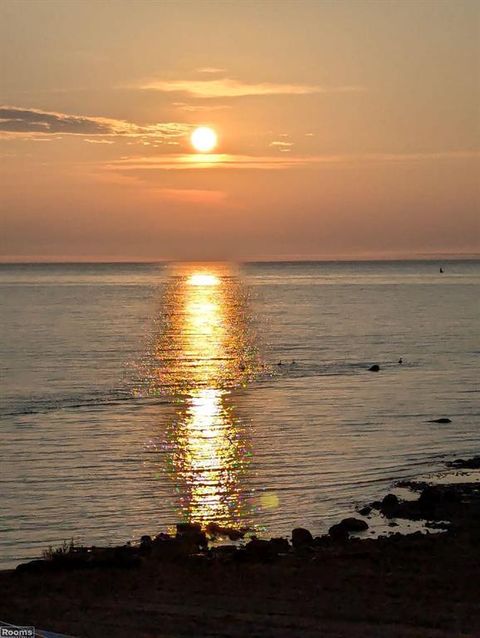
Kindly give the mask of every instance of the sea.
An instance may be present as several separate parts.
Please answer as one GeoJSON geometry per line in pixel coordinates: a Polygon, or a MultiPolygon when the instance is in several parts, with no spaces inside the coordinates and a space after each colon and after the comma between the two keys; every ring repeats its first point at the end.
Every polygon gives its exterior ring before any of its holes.
{"type": "Polygon", "coordinates": [[[306,527],[316,536],[358,507],[384,495],[395,481],[442,469],[446,460],[480,454],[480,431],[478,395],[480,261],[430,261],[227,263],[0,264],[0,567],[9,568],[67,540],[89,545],[120,544],[172,529],[180,521],[216,522],[263,536],[289,536],[293,527],[306,527]],[[433,422],[446,417],[451,423],[433,422]]]}

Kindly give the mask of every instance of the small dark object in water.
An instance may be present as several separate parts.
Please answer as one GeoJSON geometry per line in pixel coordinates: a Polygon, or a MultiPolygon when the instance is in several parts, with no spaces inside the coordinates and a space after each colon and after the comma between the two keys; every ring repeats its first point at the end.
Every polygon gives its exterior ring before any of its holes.
{"type": "Polygon", "coordinates": [[[296,361],[294,360],[292,360],[290,365],[292,366],[296,365],[296,361]]]}
{"type": "Polygon", "coordinates": [[[444,272],[444,271],[442,267],[440,267],[439,271],[442,275],[444,272]]]}
{"type": "Polygon", "coordinates": [[[245,364],[241,363],[239,366],[239,370],[241,371],[245,371],[246,367],[245,364]]]}
{"type": "Polygon", "coordinates": [[[378,364],[374,364],[369,368],[369,372],[370,371],[378,372],[380,370],[380,366],[378,364]]]}
{"type": "Polygon", "coordinates": [[[398,361],[398,364],[402,365],[401,364],[403,363],[403,359],[401,357],[398,361]]]}
{"type": "Polygon", "coordinates": [[[282,361],[279,361],[277,364],[277,366],[282,366],[283,365],[282,361]]]}
{"type": "Polygon", "coordinates": [[[427,421],[431,423],[447,424],[452,422],[451,419],[444,417],[445,418],[440,418],[432,420],[427,421]]]}

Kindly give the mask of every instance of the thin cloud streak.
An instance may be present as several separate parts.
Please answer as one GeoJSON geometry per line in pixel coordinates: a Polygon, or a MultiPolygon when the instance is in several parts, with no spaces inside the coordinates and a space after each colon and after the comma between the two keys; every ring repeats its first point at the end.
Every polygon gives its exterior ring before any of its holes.
{"type": "Polygon", "coordinates": [[[458,151],[410,153],[378,153],[314,156],[260,156],[217,154],[174,154],[166,156],[152,156],[148,157],[138,156],[123,158],[115,160],[103,165],[103,169],[115,171],[147,170],[170,170],[239,169],[280,170],[295,167],[303,167],[323,165],[341,165],[371,163],[376,162],[380,163],[458,160],[480,158],[480,151],[458,151]]]}
{"type": "Polygon", "coordinates": [[[360,86],[328,86],[282,83],[248,83],[229,78],[193,80],[154,80],[146,82],[140,85],[141,89],[188,94],[193,97],[206,99],[217,98],[234,98],[252,96],[297,95],[309,95],[325,93],[344,93],[359,92],[365,90],[360,86]]]}

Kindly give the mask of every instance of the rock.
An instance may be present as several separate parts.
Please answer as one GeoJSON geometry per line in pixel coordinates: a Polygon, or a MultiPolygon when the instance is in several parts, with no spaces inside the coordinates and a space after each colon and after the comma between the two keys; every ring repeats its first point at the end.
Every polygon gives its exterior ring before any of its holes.
{"type": "Polygon", "coordinates": [[[226,537],[233,541],[239,540],[244,537],[246,530],[237,529],[230,527],[225,527],[218,524],[219,523],[211,522],[206,525],[206,531],[209,536],[214,539],[220,536],[226,537]]]}
{"type": "Polygon", "coordinates": [[[442,501],[443,499],[442,491],[438,487],[434,486],[427,486],[422,492],[419,497],[418,502],[422,507],[431,507],[436,505],[442,501]]]}
{"type": "Polygon", "coordinates": [[[208,534],[213,538],[217,538],[217,537],[222,535],[221,532],[222,528],[219,524],[214,522],[209,522],[211,523],[208,523],[205,529],[208,534]]]}
{"type": "Polygon", "coordinates": [[[462,459],[458,459],[451,462],[447,463],[448,466],[453,467],[459,469],[480,469],[480,456],[477,456],[467,460],[462,459]]]}
{"type": "Polygon", "coordinates": [[[187,522],[185,523],[177,523],[176,527],[177,535],[195,534],[201,532],[201,523],[196,523],[187,522]]]}
{"type": "Polygon", "coordinates": [[[172,537],[169,534],[165,533],[162,532],[155,536],[154,540],[153,538],[153,543],[155,544],[161,542],[171,540],[172,537]]]}
{"type": "Polygon", "coordinates": [[[387,494],[384,498],[381,503],[380,510],[383,515],[388,518],[392,518],[397,515],[400,507],[400,503],[398,498],[393,494],[387,494]]]}
{"type": "Polygon", "coordinates": [[[367,530],[369,526],[366,521],[352,517],[348,517],[350,518],[343,519],[340,524],[349,532],[359,532],[367,530]]]}
{"type": "Polygon", "coordinates": [[[359,510],[359,514],[363,516],[367,516],[371,513],[372,509],[373,508],[369,506],[365,506],[359,510]]]}
{"type": "Polygon", "coordinates": [[[447,424],[452,422],[451,419],[444,417],[442,418],[440,418],[427,421],[431,423],[447,424]]]}
{"type": "Polygon", "coordinates": [[[380,371],[380,366],[377,364],[373,364],[369,369],[369,371],[377,372],[380,371]]]}
{"type": "Polygon", "coordinates": [[[391,509],[398,506],[399,504],[399,500],[397,496],[391,493],[386,495],[383,499],[381,503],[383,509],[391,509]]]}
{"type": "Polygon", "coordinates": [[[349,536],[348,530],[340,523],[332,526],[328,531],[329,535],[333,540],[342,542],[348,540],[349,536]]]}
{"type": "Polygon", "coordinates": [[[294,548],[304,547],[305,546],[309,546],[313,544],[313,537],[311,533],[307,529],[303,528],[296,528],[292,530],[292,544],[294,548]]]}
{"type": "Polygon", "coordinates": [[[176,537],[177,541],[182,541],[188,544],[192,544],[197,546],[197,549],[208,549],[208,540],[204,531],[202,531],[200,523],[180,523],[176,525],[177,532],[176,537]]]}

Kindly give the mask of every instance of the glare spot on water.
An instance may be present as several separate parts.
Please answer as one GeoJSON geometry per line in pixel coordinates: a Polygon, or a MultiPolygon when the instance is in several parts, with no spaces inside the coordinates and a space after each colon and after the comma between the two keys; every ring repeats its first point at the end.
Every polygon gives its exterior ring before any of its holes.
{"type": "Polygon", "coordinates": [[[279,498],[276,493],[272,492],[266,492],[260,496],[260,504],[263,509],[274,509],[278,507],[280,502],[279,498]]]}

